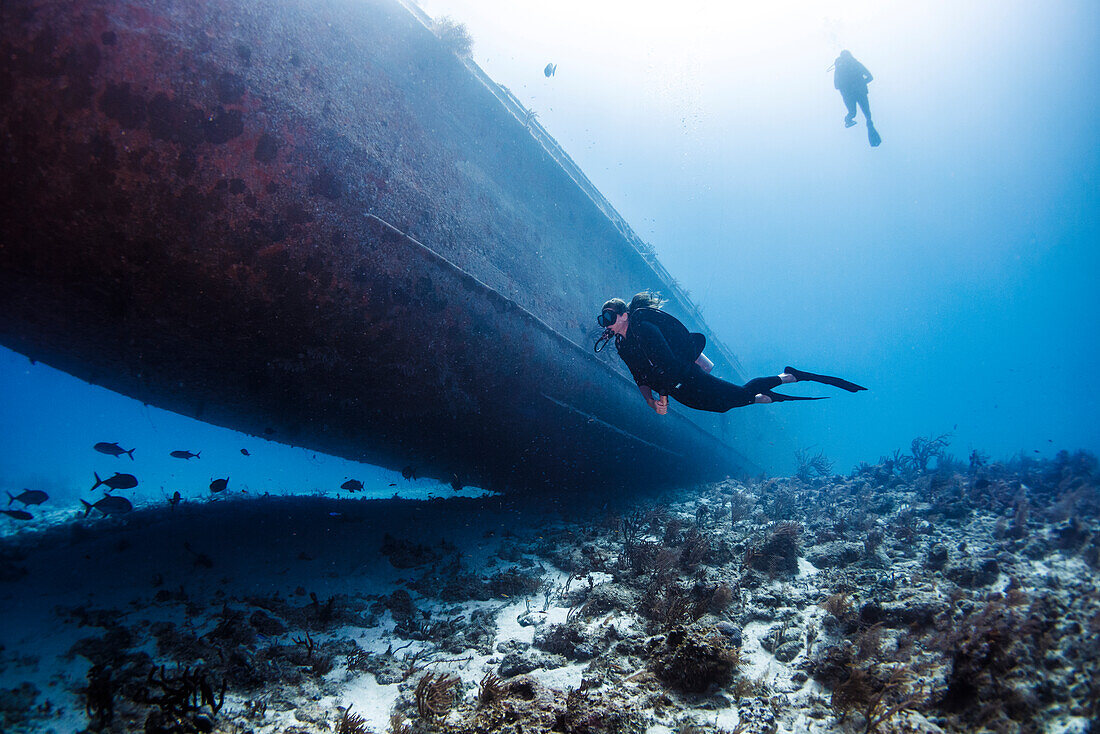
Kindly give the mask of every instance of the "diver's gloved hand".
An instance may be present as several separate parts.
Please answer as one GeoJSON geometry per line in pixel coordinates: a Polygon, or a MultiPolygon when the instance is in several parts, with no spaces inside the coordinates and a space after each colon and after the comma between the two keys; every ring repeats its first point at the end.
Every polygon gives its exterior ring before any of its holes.
{"type": "Polygon", "coordinates": [[[654,408],[658,415],[666,415],[668,411],[668,395],[661,395],[659,400],[655,401],[654,408]]]}

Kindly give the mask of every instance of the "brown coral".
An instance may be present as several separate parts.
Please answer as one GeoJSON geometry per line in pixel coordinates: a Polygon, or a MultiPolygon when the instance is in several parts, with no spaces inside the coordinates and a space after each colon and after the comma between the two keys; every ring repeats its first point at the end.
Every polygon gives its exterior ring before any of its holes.
{"type": "Polygon", "coordinates": [[[669,632],[654,653],[650,663],[651,668],[658,677],[669,686],[688,693],[703,693],[715,687],[724,686],[730,682],[740,663],[739,650],[727,645],[720,635],[715,634],[705,635],[700,631],[691,627],[680,626],[669,632]]]}

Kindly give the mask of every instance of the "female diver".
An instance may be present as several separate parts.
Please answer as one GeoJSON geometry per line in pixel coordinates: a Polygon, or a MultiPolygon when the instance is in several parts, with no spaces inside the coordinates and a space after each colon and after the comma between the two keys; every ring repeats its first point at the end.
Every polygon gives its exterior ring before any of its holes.
{"type": "Polygon", "coordinates": [[[679,320],[658,308],[664,303],[654,294],[644,291],[634,296],[629,305],[622,299],[612,298],[604,304],[596,322],[605,329],[594,348],[599,353],[613,337],[620,356],[629,369],[645,401],[661,416],[667,413],[669,396],[690,408],[714,412],[721,412],[755,403],[768,403],[792,400],[814,400],[823,398],[790,396],[773,392],[773,388],[786,383],[809,381],[830,385],[852,392],[867,389],[840,378],[809,373],[788,366],[779,376],[755,378],[741,387],[708,374],[714,365],[703,353],[705,335],[690,332],[679,320]],[[660,396],[654,400],[653,391],[660,396]]]}

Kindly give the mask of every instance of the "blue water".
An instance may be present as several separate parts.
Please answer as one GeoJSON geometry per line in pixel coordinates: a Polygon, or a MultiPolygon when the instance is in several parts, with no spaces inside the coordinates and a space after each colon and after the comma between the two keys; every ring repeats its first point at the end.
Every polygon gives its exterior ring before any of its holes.
{"type": "Polygon", "coordinates": [[[908,445],[913,437],[952,433],[951,451],[965,457],[973,448],[1000,457],[1048,455],[1059,448],[1100,450],[1100,349],[1097,338],[1100,310],[1100,8],[1095,2],[836,3],[684,3],[674,8],[573,2],[498,5],[470,0],[424,0],[425,10],[466,22],[474,39],[473,58],[528,105],[700,305],[707,322],[754,376],[774,374],[786,365],[840,375],[871,388],[869,393],[773,409],[801,446],[828,454],[840,472],[908,445]],[[883,143],[869,148],[861,112],[856,128],[843,128],[844,107],[826,69],[845,47],[871,71],[870,106],[883,143]],[[541,72],[548,60],[559,67],[549,80],[541,72]]]}
{"type": "MultiPolygon", "coordinates": [[[[690,6],[675,18],[616,14],[561,3],[538,8],[432,1],[424,9],[466,22],[474,39],[474,59],[532,109],[701,306],[708,324],[741,360],[750,376],[776,373],[786,365],[842,375],[872,390],[809,404],[748,408],[774,411],[802,447],[826,453],[839,472],[907,446],[913,437],[952,434],[951,450],[962,457],[975,448],[996,458],[1082,448],[1100,452],[1100,349],[1098,345],[1100,250],[1098,175],[1100,168],[1100,4],[969,3],[963,8],[853,5],[853,13],[791,15],[786,7],[709,22],[707,11],[690,6]],[[883,146],[870,149],[863,126],[843,128],[844,109],[825,69],[845,46],[875,74],[869,98],[883,146]],[[541,74],[547,60],[559,64],[552,80],[541,74]],[[531,38],[508,32],[521,22],[531,38]]],[[[210,480],[229,475],[231,492],[337,492],[347,478],[364,480],[368,495],[451,493],[432,481],[406,482],[398,474],[226,431],[142,405],[0,350],[1,489],[32,487],[73,499],[93,484],[93,473],[139,470],[146,497],[207,497],[210,480]],[[137,447],[134,462],[93,452],[97,440],[137,447]],[[166,456],[176,448],[202,452],[202,458],[186,462],[166,456]]],[[[593,293],[590,303],[577,303],[578,318],[588,321],[593,307],[615,293],[593,293]]]]}
{"type": "MultiPolygon", "coordinates": [[[[82,511],[78,499],[98,500],[102,492],[89,493],[97,475],[104,480],[117,472],[132,474],[140,480],[137,488],[119,493],[138,503],[165,503],[177,490],[185,501],[201,501],[215,498],[209,487],[214,479],[229,478],[227,489],[216,498],[289,494],[379,498],[400,497],[425,499],[435,496],[457,496],[452,488],[430,479],[406,479],[396,472],[258,438],[208,424],[147,405],[77,379],[6,349],[0,349],[0,373],[3,377],[0,408],[5,424],[3,462],[0,466],[0,488],[17,495],[24,487],[47,491],[51,500],[33,513],[52,512],[51,519],[62,520],[82,511]],[[92,448],[98,442],[117,443],[126,450],[134,449],[133,457],[102,454],[92,448]],[[352,493],[339,487],[351,478],[363,482],[363,490],[352,493]],[[200,454],[199,458],[183,459],[171,457],[170,452],[181,450],[200,454]]],[[[476,497],[481,492],[470,487],[459,494],[476,497]]]]}

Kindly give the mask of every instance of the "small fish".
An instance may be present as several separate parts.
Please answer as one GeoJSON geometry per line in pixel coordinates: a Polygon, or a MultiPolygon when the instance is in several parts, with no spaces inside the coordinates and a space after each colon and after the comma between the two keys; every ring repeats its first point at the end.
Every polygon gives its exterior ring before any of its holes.
{"type": "Polygon", "coordinates": [[[356,479],[349,479],[342,484],[341,488],[351,492],[362,491],[364,486],[362,482],[356,479]]]}
{"type": "Polygon", "coordinates": [[[201,452],[195,453],[185,450],[178,450],[170,452],[170,456],[177,458],[188,460],[191,458],[200,458],[201,452]]]}
{"type": "Polygon", "coordinates": [[[26,505],[40,505],[48,499],[48,495],[45,491],[24,489],[23,492],[16,496],[8,492],[10,498],[9,502],[9,506],[15,501],[19,501],[26,505]]]}
{"type": "Polygon", "coordinates": [[[89,503],[83,500],[80,500],[85,507],[85,516],[86,518],[93,508],[100,511],[104,516],[114,514],[122,514],[130,512],[133,508],[131,502],[125,498],[120,496],[109,495],[93,503],[89,503]]]}
{"type": "Polygon", "coordinates": [[[245,456],[250,456],[250,454],[248,450],[244,448],[242,448],[241,450],[240,448],[240,453],[245,456]]]}
{"type": "Polygon", "coordinates": [[[216,479],[211,482],[209,486],[211,492],[216,493],[226,490],[229,479],[228,477],[223,479],[216,479]]]}
{"type": "Polygon", "coordinates": [[[105,485],[111,489],[129,489],[137,486],[138,483],[137,478],[130,474],[117,473],[105,480],[100,478],[97,473],[94,473],[96,482],[89,491],[95,490],[101,485],[105,485]]]}
{"type": "Polygon", "coordinates": [[[401,473],[403,477],[407,480],[416,480],[416,469],[411,465],[403,468],[401,473]]]}
{"type": "Polygon", "coordinates": [[[178,489],[168,500],[169,503],[174,511],[175,506],[179,504],[182,500],[182,497],[178,489]]]}
{"type": "Polygon", "coordinates": [[[193,565],[197,567],[212,568],[214,564],[212,559],[204,553],[198,552],[192,549],[189,543],[185,541],[184,547],[193,557],[193,565]]]}
{"type": "Polygon", "coordinates": [[[114,443],[100,442],[95,444],[93,448],[98,452],[117,457],[126,454],[133,460],[133,452],[135,449],[126,450],[121,448],[117,442],[114,443]]]}
{"type": "Polygon", "coordinates": [[[464,485],[459,478],[457,474],[452,474],[450,485],[455,492],[461,491],[464,485]]]}
{"type": "Polygon", "coordinates": [[[24,521],[33,519],[33,516],[28,512],[24,510],[0,510],[0,514],[6,515],[15,520],[24,521]]]}

